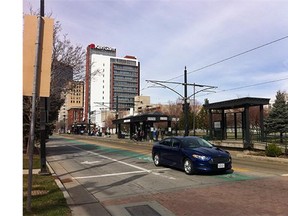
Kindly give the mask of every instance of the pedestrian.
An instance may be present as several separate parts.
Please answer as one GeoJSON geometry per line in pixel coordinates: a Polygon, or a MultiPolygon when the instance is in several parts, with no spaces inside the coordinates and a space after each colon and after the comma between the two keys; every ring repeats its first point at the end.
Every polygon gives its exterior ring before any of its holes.
{"type": "Polygon", "coordinates": [[[161,140],[163,140],[164,139],[165,129],[161,129],[161,140]]]}
{"type": "Polygon", "coordinates": [[[140,132],[140,138],[139,136],[140,141],[142,141],[144,137],[144,131],[142,129],[140,132]]]}
{"type": "Polygon", "coordinates": [[[159,130],[157,129],[156,128],[155,135],[156,141],[158,141],[159,134],[159,130]]]}

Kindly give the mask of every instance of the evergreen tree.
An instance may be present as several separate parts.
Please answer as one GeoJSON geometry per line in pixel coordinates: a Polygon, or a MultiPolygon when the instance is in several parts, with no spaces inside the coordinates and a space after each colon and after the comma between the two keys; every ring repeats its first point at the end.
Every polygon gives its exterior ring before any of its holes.
{"type": "Polygon", "coordinates": [[[196,123],[197,127],[198,128],[203,130],[206,129],[207,131],[208,127],[208,111],[203,107],[205,106],[202,106],[200,111],[197,116],[197,122],[196,120],[197,124],[196,123]]]}
{"type": "Polygon", "coordinates": [[[280,143],[283,143],[283,134],[287,132],[288,132],[288,104],[286,100],[286,93],[284,92],[278,91],[276,95],[276,99],[274,104],[273,105],[268,117],[265,122],[266,129],[268,133],[280,133],[280,143]]]}
{"type": "MultiPolygon", "coordinates": [[[[197,128],[204,130],[204,129],[206,130],[206,134],[208,134],[209,124],[209,114],[207,109],[203,106],[202,105],[201,109],[198,114],[196,120],[197,124],[197,128]]],[[[204,101],[204,105],[209,104],[209,100],[206,98],[204,101]]]]}

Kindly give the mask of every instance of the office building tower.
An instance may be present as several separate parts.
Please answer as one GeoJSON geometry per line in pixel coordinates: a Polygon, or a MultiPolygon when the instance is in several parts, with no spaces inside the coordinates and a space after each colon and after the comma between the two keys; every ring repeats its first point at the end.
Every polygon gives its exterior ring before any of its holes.
{"type": "Polygon", "coordinates": [[[116,49],[109,47],[90,44],[87,48],[86,60],[85,99],[85,119],[87,123],[96,124],[96,127],[102,128],[105,127],[105,118],[107,112],[115,112],[124,109],[128,110],[134,107],[134,97],[139,95],[140,89],[140,63],[135,56],[116,57],[116,49]]]}

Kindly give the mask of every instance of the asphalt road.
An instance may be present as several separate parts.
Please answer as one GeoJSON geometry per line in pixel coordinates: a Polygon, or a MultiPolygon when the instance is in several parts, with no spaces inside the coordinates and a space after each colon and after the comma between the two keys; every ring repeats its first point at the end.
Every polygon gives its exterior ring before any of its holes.
{"type": "Polygon", "coordinates": [[[67,138],[59,136],[53,136],[47,143],[47,160],[56,172],[57,176],[65,186],[76,205],[91,203],[91,198],[95,198],[95,204],[99,203],[107,209],[111,215],[195,215],[288,215],[288,163],[283,163],[260,160],[240,156],[238,151],[231,151],[233,160],[233,172],[225,174],[201,175],[187,175],[182,171],[164,167],[154,167],[151,156],[151,143],[141,143],[125,142],[121,140],[98,139],[94,137],[76,136],[67,138]]]}

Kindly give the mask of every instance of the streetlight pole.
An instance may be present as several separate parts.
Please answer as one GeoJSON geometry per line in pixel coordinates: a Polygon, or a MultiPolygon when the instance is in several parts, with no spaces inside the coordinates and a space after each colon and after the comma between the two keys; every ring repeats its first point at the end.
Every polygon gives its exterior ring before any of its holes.
{"type": "Polygon", "coordinates": [[[35,134],[36,112],[36,102],[39,97],[39,86],[40,70],[39,70],[41,62],[41,44],[43,37],[43,27],[42,14],[44,17],[44,0],[40,0],[40,11],[41,13],[39,17],[38,15],[38,28],[35,55],[34,77],[33,80],[32,102],[31,113],[30,131],[29,138],[29,168],[28,179],[27,200],[27,204],[26,208],[28,212],[31,212],[31,206],[32,190],[32,186],[33,164],[33,156],[34,148],[35,134]]]}

